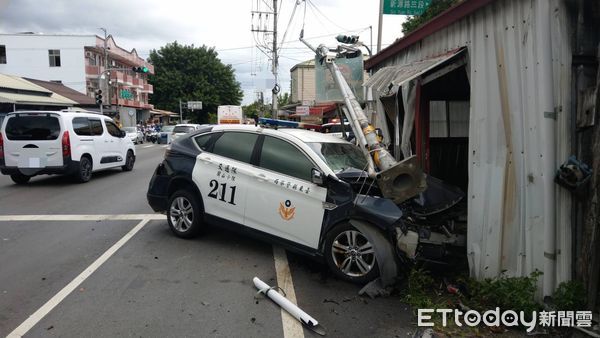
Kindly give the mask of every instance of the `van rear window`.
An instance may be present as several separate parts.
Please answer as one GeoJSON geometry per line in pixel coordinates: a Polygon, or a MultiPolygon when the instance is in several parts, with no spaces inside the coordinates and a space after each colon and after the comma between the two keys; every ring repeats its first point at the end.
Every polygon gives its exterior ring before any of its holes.
{"type": "Polygon", "coordinates": [[[12,140],[25,140],[29,141],[38,140],[54,140],[58,138],[60,133],[60,126],[58,118],[52,116],[40,115],[31,115],[29,116],[17,115],[8,118],[5,129],[7,139],[12,140]]]}

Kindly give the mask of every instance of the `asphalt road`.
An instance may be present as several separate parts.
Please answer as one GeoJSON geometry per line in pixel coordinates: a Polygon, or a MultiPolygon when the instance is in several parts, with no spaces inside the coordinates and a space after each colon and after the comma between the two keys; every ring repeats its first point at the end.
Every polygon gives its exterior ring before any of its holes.
{"type": "Polygon", "coordinates": [[[163,215],[154,214],[144,199],[148,182],[164,151],[164,145],[138,145],[137,160],[133,172],[111,170],[95,174],[87,184],[76,184],[69,177],[51,176],[34,177],[26,186],[15,186],[8,176],[0,176],[0,228],[0,336],[6,336],[17,328],[27,336],[98,337],[131,336],[154,337],[212,336],[219,337],[308,337],[316,335],[282,313],[279,306],[257,294],[251,279],[256,275],[269,284],[283,287],[291,299],[294,295],[299,306],[325,326],[328,336],[405,337],[414,333],[413,319],[408,308],[395,296],[371,300],[356,295],[360,287],[333,278],[322,265],[293,254],[278,254],[271,245],[214,228],[195,240],[182,240],[172,235],[163,215]]]}

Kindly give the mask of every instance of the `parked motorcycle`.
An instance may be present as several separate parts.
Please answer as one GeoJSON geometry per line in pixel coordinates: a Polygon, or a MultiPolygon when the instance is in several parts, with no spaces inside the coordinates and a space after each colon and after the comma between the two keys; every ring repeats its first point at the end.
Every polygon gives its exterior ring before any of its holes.
{"type": "Polygon", "coordinates": [[[156,143],[158,139],[158,132],[157,132],[154,130],[146,130],[144,135],[145,135],[146,140],[149,142],[156,143]]]}

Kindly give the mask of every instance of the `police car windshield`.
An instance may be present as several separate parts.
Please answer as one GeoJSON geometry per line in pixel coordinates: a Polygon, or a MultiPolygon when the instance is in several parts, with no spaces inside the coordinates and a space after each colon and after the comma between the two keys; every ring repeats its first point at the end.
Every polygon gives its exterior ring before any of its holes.
{"type": "Polygon", "coordinates": [[[367,166],[367,162],[362,152],[355,145],[344,143],[307,143],[307,145],[313,149],[328,165],[334,172],[338,173],[349,168],[354,168],[360,170],[366,170],[367,166]]]}

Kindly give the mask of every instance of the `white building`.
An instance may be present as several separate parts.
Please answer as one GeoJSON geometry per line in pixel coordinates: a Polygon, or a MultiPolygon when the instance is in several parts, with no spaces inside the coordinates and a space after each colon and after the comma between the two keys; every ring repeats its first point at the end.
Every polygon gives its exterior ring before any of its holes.
{"type": "Polygon", "coordinates": [[[147,120],[153,107],[148,102],[148,96],[153,93],[153,87],[147,81],[148,74],[154,74],[154,67],[138,55],[135,49],[128,51],[118,46],[111,35],[105,40],[95,35],[54,35],[27,33],[0,34],[0,73],[60,83],[92,97],[99,88],[103,90],[103,103],[107,112],[118,113],[124,125],[133,125],[138,121],[147,120]],[[99,82],[100,75],[108,69],[113,69],[110,73],[110,84],[105,81],[99,82]],[[132,67],[146,67],[148,72],[143,74],[131,71],[132,67]]]}
{"type": "Polygon", "coordinates": [[[96,35],[51,35],[29,34],[0,34],[0,73],[51,81],[61,82],[65,85],[86,94],[85,68],[86,64],[84,47],[96,45],[96,35]]]}

